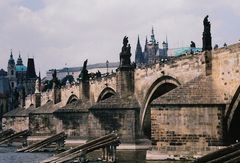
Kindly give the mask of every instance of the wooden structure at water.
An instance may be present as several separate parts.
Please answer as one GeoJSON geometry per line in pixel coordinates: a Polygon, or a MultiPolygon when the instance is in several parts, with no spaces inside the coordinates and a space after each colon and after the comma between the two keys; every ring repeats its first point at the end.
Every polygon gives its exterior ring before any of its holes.
{"type": "Polygon", "coordinates": [[[26,144],[27,135],[28,137],[30,133],[29,130],[23,130],[25,131],[16,132],[18,133],[13,133],[7,136],[6,137],[6,133],[5,132],[5,137],[0,140],[0,145],[3,144],[7,144],[5,143],[10,144],[16,139],[21,138],[22,138],[25,140],[21,142],[23,142],[23,145],[26,144]]]}
{"type": "Polygon", "coordinates": [[[64,146],[64,142],[67,137],[67,135],[63,132],[57,134],[47,138],[39,142],[35,143],[31,145],[17,150],[19,152],[33,152],[37,151],[54,143],[56,143],[56,149],[59,150],[64,146]]]}
{"type": "Polygon", "coordinates": [[[72,161],[77,159],[79,163],[80,162],[82,163],[86,162],[86,154],[95,150],[102,149],[102,161],[109,162],[115,162],[116,160],[116,145],[117,147],[120,143],[120,141],[118,136],[116,133],[112,133],[96,139],[95,139],[84,144],[68,150],[59,154],[56,155],[48,159],[41,162],[42,163],[60,163],[65,162],[72,161]]]}
{"type": "Polygon", "coordinates": [[[229,146],[208,154],[200,158],[199,158],[192,162],[195,163],[218,163],[222,162],[227,163],[233,163],[240,162],[240,143],[238,143],[229,146]]]}
{"type": "Polygon", "coordinates": [[[11,129],[6,129],[8,130],[1,131],[0,134],[0,141],[7,137],[8,136],[9,136],[15,133],[15,131],[11,129]]]}

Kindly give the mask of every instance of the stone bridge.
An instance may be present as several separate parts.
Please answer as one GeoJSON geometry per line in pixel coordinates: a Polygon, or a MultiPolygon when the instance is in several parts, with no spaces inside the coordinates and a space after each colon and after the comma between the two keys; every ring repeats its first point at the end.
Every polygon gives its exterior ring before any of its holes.
{"type": "MultiPolygon", "coordinates": [[[[214,85],[219,89],[228,107],[226,111],[226,115],[229,125],[236,109],[239,105],[240,97],[240,62],[239,64],[240,56],[240,45],[238,42],[237,44],[231,45],[227,47],[203,53],[179,57],[171,60],[166,63],[157,63],[147,67],[137,68],[134,71],[134,79],[128,78],[127,80],[133,80],[134,94],[140,106],[140,124],[142,128],[150,104],[153,100],[171,90],[179,86],[192,80],[201,75],[212,75],[214,85]]],[[[87,90],[87,97],[92,104],[96,103],[120,92],[117,89],[118,72],[99,79],[90,80],[87,90]]],[[[83,89],[84,86],[80,83],[71,85],[61,88],[60,93],[58,106],[64,106],[69,103],[78,99],[82,99],[86,98],[84,94],[86,93],[83,89]]],[[[48,101],[54,101],[54,95],[53,90],[49,90],[49,91],[41,93],[41,105],[45,104],[48,101]]],[[[35,95],[31,95],[26,98],[26,108],[35,103],[35,95]]]]}

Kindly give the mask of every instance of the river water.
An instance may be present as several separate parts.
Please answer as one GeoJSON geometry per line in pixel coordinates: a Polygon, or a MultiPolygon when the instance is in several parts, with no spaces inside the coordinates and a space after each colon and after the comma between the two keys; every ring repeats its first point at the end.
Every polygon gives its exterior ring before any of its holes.
{"type": "MultiPolygon", "coordinates": [[[[52,153],[16,153],[16,147],[0,147],[0,163],[37,163],[52,156],[52,153]]],[[[175,161],[145,161],[145,151],[118,151],[117,153],[118,163],[169,163],[173,162],[175,163],[177,162],[175,161]]],[[[100,152],[92,152],[88,157],[91,163],[100,163],[100,161],[93,161],[100,157],[100,152]]],[[[177,163],[181,163],[179,162],[178,162],[177,163]]]]}

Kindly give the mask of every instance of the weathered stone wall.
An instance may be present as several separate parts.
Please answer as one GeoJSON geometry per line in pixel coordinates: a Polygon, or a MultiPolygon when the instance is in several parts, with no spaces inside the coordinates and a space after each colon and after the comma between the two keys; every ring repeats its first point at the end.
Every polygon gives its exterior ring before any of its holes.
{"type": "Polygon", "coordinates": [[[84,112],[78,113],[70,112],[68,113],[59,113],[55,114],[55,116],[58,120],[57,125],[56,123],[58,133],[62,131],[64,131],[68,136],[68,138],[73,139],[71,138],[86,139],[88,138],[88,112],[84,112]]]}
{"type": "Polygon", "coordinates": [[[170,105],[172,106],[165,105],[167,106],[152,106],[151,111],[151,116],[152,124],[151,128],[152,132],[152,140],[157,148],[161,153],[172,154],[198,154],[207,153],[211,150],[211,146],[219,146],[223,144],[224,134],[224,126],[223,122],[224,112],[224,106],[222,105],[209,106],[199,105],[194,105],[178,106],[170,105]]]}
{"type": "Polygon", "coordinates": [[[0,96],[0,124],[1,122],[0,127],[0,131],[2,128],[2,117],[4,113],[5,115],[6,111],[7,113],[9,109],[8,108],[8,99],[9,98],[0,96]]]}
{"type": "Polygon", "coordinates": [[[117,83],[116,81],[117,87],[116,85],[117,89],[117,93],[121,96],[119,97],[125,97],[131,95],[129,96],[133,95],[134,91],[134,71],[131,69],[127,70],[119,70],[117,73],[117,83]]]}
{"type": "Polygon", "coordinates": [[[143,109],[145,104],[150,89],[154,83],[156,81],[161,77],[165,76],[169,76],[175,79],[181,84],[183,84],[195,78],[200,75],[205,73],[205,67],[201,60],[201,54],[197,54],[199,55],[191,55],[180,58],[175,60],[168,63],[158,63],[149,67],[140,68],[135,70],[135,94],[137,98],[142,106],[143,109]]]}
{"type": "Polygon", "coordinates": [[[80,95],[80,91],[79,84],[74,84],[76,85],[67,85],[61,89],[61,100],[62,106],[65,106],[67,103],[71,95],[74,95],[78,97],[79,99],[80,95]]]}
{"type": "Polygon", "coordinates": [[[108,87],[112,89],[116,92],[116,74],[112,74],[108,76],[103,78],[99,78],[94,80],[90,80],[90,100],[92,103],[97,102],[98,99],[103,90],[108,87]]]}
{"type": "Polygon", "coordinates": [[[232,45],[231,45],[226,48],[222,48],[214,51],[212,52],[213,54],[212,70],[212,74],[215,80],[215,84],[222,93],[223,94],[225,99],[230,103],[232,99],[232,98],[240,84],[240,43],[232,45]]]}
{"type": "Polygon", "coordinates": [[[32,133],[31,135],[34,136],[51,136],[57,133],[57,127],[58,121],[56,117],[55,118],[53,114],[47,114],[41,113],[43,114],[31,114],[29,115],[29,119],[30,123],[29,124],[29,128],[32,133]]]}
{"type": "Polygon", "coordinates": [[[9,129],[13,129],[14,131],[19,132],[25,130],[29,128],[29,117],[24,116],[22,117],[4,117],[2,120],[3,130],[9,129]]]}
{"type": "Polygon", "coordinates": [[[88,121],[89,125],[89,137],[92,138],[96,138],[104,135],[116,130],[120,133],[120,138],[122,143],[134,143],[137,135],[137,130],[138,111],[134,110],[128,110],[126,109],[122,110],[109,109],[105,110],[91,110],[88,121]]]}

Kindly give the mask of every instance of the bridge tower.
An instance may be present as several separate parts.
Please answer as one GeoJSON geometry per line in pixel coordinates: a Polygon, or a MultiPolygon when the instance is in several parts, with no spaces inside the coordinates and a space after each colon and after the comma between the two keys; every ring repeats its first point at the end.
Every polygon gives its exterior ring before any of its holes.
{"type": "Polygon", "coordinates": [[[128,37],[125,36],[123,40],[123,45],[122,50],[120,54],[120,63],[117,74],[117,92],[120,96],[121,98],[133,95],[134,91],[134,74],[135,64],[134,66],[131,62],[131,47],[129,43],[128,45],[128,37]]]}

